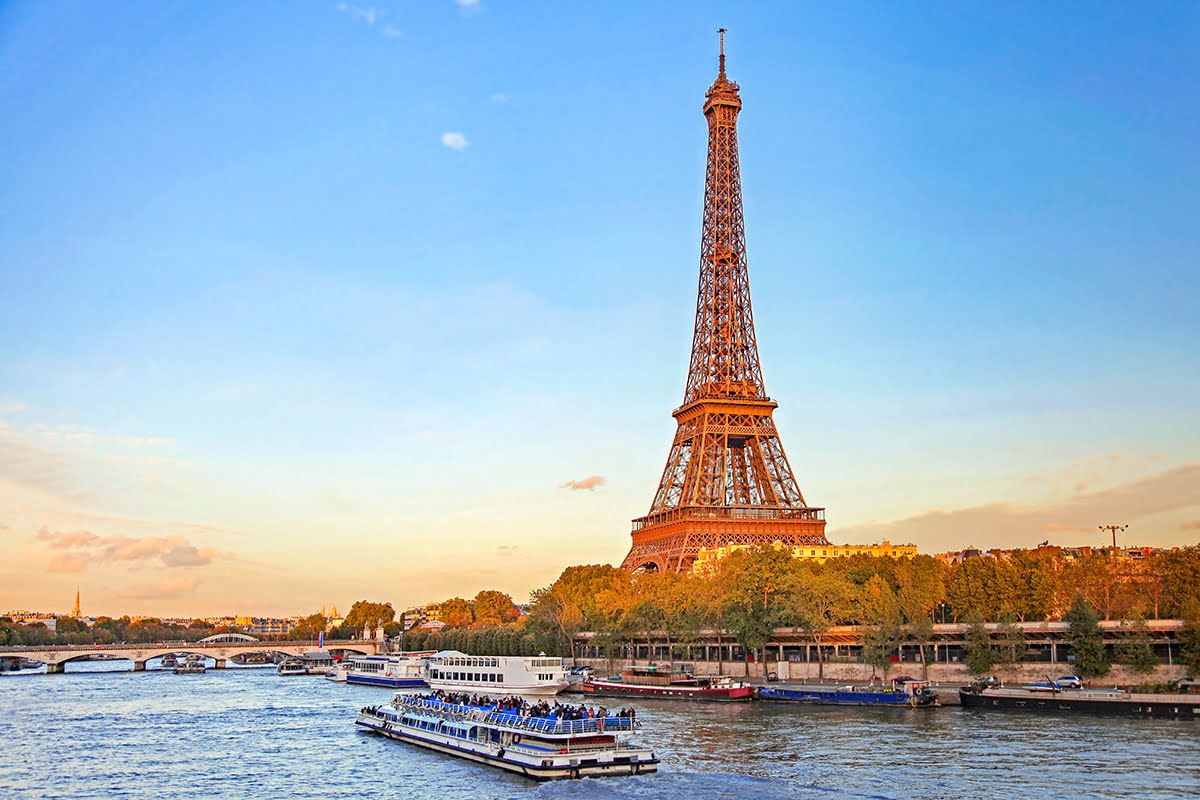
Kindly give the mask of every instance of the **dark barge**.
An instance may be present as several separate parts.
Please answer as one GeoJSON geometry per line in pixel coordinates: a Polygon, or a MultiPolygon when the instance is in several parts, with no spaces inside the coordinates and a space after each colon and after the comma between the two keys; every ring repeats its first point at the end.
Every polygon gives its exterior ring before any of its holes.
{"type": "Polygon", "coordinates": [[[961,705],[966,708],[1033,712],[1103,714],[1133,717],[1182,718],[1200,719],[1200,695],[1135,693],[1114,689],[1038,691],[1020,688],[987,688],[966,687],[959,690],[961,705]]]}

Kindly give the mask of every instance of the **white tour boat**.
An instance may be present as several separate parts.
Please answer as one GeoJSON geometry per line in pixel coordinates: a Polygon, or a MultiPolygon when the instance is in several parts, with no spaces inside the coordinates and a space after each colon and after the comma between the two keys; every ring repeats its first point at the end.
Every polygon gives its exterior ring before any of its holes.
{"type": "Polygon", "coordinates": [[[405,653],[377,656],[355,656],[348,659],[349,664],[342,679],[349,683],[382,686],[392,688],[413,688],[426,686],[425,671],[427,659],[435,654],[431,651],[423,653],[405,653]]]}
{"type": "Polygon", "coordinates": [[[551,696],[559,694],[570,682],[561,658],[542,655],[530,657],[524,656],[473,656],[457,651],[442,651],[429,658],[425,673],[425,681],[432,689],[453,692],[479,692],[551,696]]]}
{"type": "Polygon", "coordinates": [[[652,749],[628,741],[627,736],[637,727],[632,716],[587,716],[569,707],[522,711],[511,701],[494,702],[486,698],[475,698],[481,705],[466,705],[444,702],[437,697],[398,694],[390,706],[363,708],[355,724],[389,737],[540,780],[576,778],[598,775],[631,775],[657,772],[659,760],[652,749]]]}
{"type": "Polygon", "coordinates": [[[280,662],[277,666],[276,671],[278,675],[287,676],[304,675],[308,675],[308,666],[302,661],[295,658],[290,658],[280,662]]]}

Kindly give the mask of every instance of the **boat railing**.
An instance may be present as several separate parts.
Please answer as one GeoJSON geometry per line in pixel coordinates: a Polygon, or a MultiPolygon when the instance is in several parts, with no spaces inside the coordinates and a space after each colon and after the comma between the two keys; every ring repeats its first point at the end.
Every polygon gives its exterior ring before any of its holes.
{"type": "Polygon", "coordinates": [[[610,717],[569,720],[553,717],[539,717],[525,716],[510,712],[490,710],[471,706],[464,706],[417,698],[406,698],[397,702],[397,709],[403,707],[435,711],[455,720],[476,722],[516,730],[552,734],[575,734],[632,731],[637,727],[636,719],[631,717],[610,717]]]}

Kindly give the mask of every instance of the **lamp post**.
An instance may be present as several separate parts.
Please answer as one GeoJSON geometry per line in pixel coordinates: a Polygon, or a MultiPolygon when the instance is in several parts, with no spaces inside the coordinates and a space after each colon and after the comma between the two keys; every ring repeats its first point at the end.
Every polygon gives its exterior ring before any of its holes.
{"type": "Polygon", "coordinates": [[[1119,530],[1123,531],[1128,528],[1128,525],[1119,525],[1111,524],[1109,525],[1101,525],[1097,527],[1101,530],[1106,530],[1111,531],[1113,543],[1112,547],[1115,551],[1117,549],[1116,538],[1116,532],[1119,530]]]}

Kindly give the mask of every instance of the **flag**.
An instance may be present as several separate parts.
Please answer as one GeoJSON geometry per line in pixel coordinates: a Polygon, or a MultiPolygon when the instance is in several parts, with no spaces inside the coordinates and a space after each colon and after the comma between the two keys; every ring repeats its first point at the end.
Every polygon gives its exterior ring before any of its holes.
{"type": "Polygon", "coordinates": [[[318,649],[323,648],[324,631],[320,631],[318,639],[318,649]]]}

